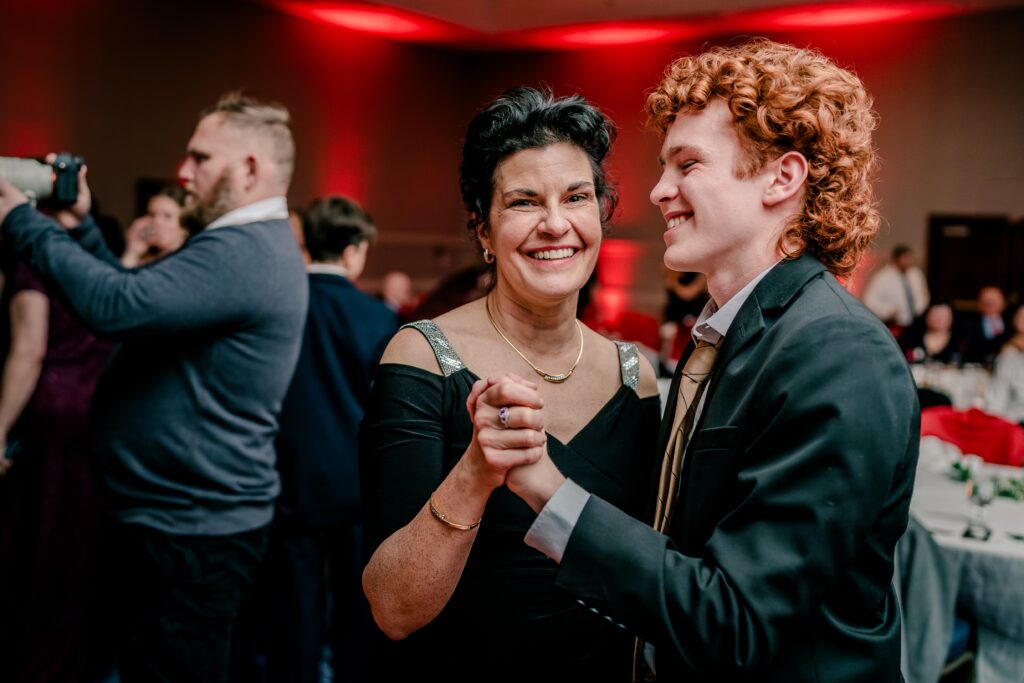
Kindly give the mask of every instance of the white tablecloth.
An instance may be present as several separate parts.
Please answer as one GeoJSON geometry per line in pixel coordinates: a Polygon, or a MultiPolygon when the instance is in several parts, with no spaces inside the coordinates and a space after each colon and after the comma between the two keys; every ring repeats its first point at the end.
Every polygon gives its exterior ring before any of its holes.
{"type": "MultiPolygon", "coordinates": [[[[923,441],[911,509],[913,513],[932,534],[937,543],[962,566],[958,600],[961,607],[975,617],[979,628],[976,673],[978,683],[1024,683],[1024,503],[997,497],[986,512],[986,524],[993,530],[989,540],[983,541],[962,537],[972,512],[964,483],[949,479],[948,472],[957,449],[927,436],[923,441]]],[[[1024,473],[1021,469],[983,465],[980,476],[1020,476],[1024,473]]]]}
{"type": "Polygon", "coordinates": [[[932,389],[950,396],[954,407],[960,409],[975,407],[983,407],[991,377],[990,372],[979,366],[958,367],[935,363],[911,364],[912,373],[918,387],[932,389]]]}

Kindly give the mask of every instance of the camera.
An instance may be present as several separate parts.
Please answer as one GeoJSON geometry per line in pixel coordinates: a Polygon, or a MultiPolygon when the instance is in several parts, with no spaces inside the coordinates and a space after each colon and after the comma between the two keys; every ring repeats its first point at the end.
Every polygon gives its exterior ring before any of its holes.
{"type": "Polygon", "coordinates": [[[45,200],[54,205],[65,206],[74,204],[78,196],[78,173],[85,160],[81,157],[66,153],[57,154],[52,164],[30,158],[0,157],[0,175],[23,192],[33,203],[39,200],[45,200]]]}

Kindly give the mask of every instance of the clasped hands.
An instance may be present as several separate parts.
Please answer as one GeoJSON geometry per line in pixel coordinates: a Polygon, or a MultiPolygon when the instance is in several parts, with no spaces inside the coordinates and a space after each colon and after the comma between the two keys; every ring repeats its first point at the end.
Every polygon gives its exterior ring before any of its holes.
{"type": "Polygon", "coordinates": [[[473,424],[473,440],[467,453],[470,468],[481,483],[493,489],[505,485],[538,512],[564,481],[564,477],[550,459],[547,452],[547,435],[544,429],[543,400],[534,384],[511,372],[500,377],[478,380],[473,386],[467,401],[467,408],[473,424]]]}

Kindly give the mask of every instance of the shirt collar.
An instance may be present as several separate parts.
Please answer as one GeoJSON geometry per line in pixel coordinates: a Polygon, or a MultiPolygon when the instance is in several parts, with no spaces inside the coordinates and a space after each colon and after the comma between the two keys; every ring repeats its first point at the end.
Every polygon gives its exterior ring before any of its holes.
{"type": "Polygon", "coordinates": [[[692,335],[695,342],[704,341],[715,345],[726,336],[737,314],[758,284],[778,263],[775,263],[757,275],[720,308],[712,298],[708,301],[693,327],[692,335]]]}
{"type": "Polygon", "coordinates": [[[348,278],[348,273],[347,269],[339,265],[327,263],[311,263],[306,266],[307,273],[314,274],[330,274],[348,278]]]}
{"type": "Polygon", "coordinates": [[[287,202],[285,196],[275,196],[233,209],[210,223],[205,229],[208,230],[230,225],[241,225],[253,222],[288,218],[287,202]]]}

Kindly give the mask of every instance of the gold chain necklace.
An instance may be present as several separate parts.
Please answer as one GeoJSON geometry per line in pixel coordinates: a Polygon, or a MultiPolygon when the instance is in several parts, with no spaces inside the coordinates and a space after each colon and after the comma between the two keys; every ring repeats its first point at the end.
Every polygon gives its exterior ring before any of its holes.
{"type": "Polygon", "coordinates": [[[584,341],[582,329],[578,319],[574,321],[576,324],[579,335],[579,352],[572,366],[566,373],[560,374],[550,374],[540,369],[521,352],[502,331],[491,314],[488,295],[485,299],[485,307],[488,318],[495,330],[504,341],[543,379],[548,382],[555,383],[562,383],[570,378],[578,365],[582,357],[584,341]]]}

